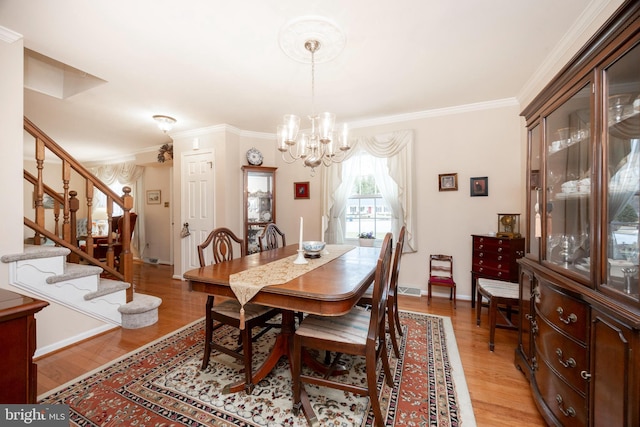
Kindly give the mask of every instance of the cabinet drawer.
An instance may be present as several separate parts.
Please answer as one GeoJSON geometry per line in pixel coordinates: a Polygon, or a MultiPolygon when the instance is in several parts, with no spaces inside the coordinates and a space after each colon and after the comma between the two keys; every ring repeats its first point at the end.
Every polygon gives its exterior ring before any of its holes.
{"type": "Polygon", "coordinates": [[[504,270],[500,270],[493,268],[487,267],[480,265],[474,264],[472,267],[472,272],[480,274],[484,276],[487,276],[499,279],[501,278],[505,280],[511,280],[511,275],[509,269],[504,270]]]}
{"type": "Polygon", "coordinates": [[[474,266],[490,268],[507,272],[510,271],[511,265],[511,258],[506,256],[498,255],[499,256],[487,257],[483,257],[481,256],[476,259],[474,258],[473,262],[474,266]]]}
{"type": "Polygon", "coordinates": [[[542,318],[538,318],[537,324],[538,328],[538,333],[534,336],[536,347],[545,361],[571,385],[586,395],[588,387],[588,382],[581,377],[581,371],[589,371],[588,359],[586,347],[568,338],[556,330],[542,318]]]}
{"type": "Polygon", "coordinates": [[[587,414],[586,399],[569,386],[549,368],[542,359],[538,364],[538,369],[535,374],[535,380],[541,395],[551,411],[564,427],[583,426],[587,426],[587,414]]]}
{"type": "Polygon", "coordinates": [[[573,298],[559,292],[544,284],[544,282],[540,281],[539,296],[536,300],[536,309],[537,313],[544,317],[552,324],[569,335],[585,344],[587,340],[588,316],[588,307],[583,303],[573,298]]]}

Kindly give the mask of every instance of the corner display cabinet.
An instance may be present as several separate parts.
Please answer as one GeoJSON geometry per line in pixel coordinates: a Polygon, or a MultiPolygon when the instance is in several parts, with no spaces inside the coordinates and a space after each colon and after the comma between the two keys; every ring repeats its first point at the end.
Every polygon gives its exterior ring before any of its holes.
{"type": "Polygon", "coordinates": [[[277,168],[273,167],[253,166],[243,166],[244,218],[244,237],[247,254],[259,252],[258,238],[263,231],[267,224],[276,221],[276,207],[275,174],[277,168]]]}
{"type": "Polygon", "coordinates": [[[640,166],[640,1],[626,1],[592,39],[523,111],[528,130],[527,201],[528,240],[525,257],[520,259],[520,308],[522,312],[515,363],[527,377],[540,412],[550,426],[640,426],[640,292],[638,268],[639,260],[640,166]]]}

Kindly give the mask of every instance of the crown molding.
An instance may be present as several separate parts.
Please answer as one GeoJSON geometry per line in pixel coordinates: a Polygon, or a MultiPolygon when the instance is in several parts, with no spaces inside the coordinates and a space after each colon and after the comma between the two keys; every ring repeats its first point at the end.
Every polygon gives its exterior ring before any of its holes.
{"type": "Polygon", "coordinates": [[[352,121],[348,122],[350,129],[369,127],[409,121],[459,114],[475,111],[516,106],[520,106],[516,98],[505,98],[502,99],[442,108],[382,117],[352,121]]]}
{"type": "Polygon", "coordinates": [[[611,0],[607,1],[597,0],[592,0],[578,18],[535,71],[516,96],[522,105],[527,105],[553,78],[571,58],[575,55],[594,33],[598,29],[588,30],[595,24],[599,28],[623,2],[622,0],[611,0]]]}
{"type": "Polygon", "coordinates": [[[5,27],[1,26],[0,27],[0,40],[7,43],[12,43],[23,38],[24,37],[20,34],[5,27]]]}

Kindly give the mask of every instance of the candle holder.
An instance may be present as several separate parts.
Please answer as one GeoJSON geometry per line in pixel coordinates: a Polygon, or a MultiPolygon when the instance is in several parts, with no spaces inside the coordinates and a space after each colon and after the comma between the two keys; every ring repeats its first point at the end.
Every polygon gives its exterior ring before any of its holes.
{"type": "Polygon", "coordinates": [[[297,257],[294,261],[293,264],[308,264],[308,261],[305,259],[304,254],[305,251],[302,249],[300,249],[296,251],[298,253],[297,257]]]}

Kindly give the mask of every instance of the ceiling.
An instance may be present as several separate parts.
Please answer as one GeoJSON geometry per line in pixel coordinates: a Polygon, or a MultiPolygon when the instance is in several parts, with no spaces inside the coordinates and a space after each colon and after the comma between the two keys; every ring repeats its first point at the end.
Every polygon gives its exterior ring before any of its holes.
{"type": "Polygon", "coordinates": [[[334,22],[345,34],[344,50],[333,60],[315,65],[315,110],[336,112],[337,121],[351,123],[380,120],[393,116],[506,99],[521,99],[547,63],[560,55],[586,24],[607,4],[617,0],[457,0],[409,0],[383,1],[359,0],[255,0],[233,1],[197,0],[121,0],[99,1],[73,0],[0,0],[0,26],[23,35],[24,47],[103,81],[78,93],[65,94],[63,99],[25,88],[24,109],[27,117],[82,162],[107,159],[153,149],[170,140],[171,133],[227,124],[244,131],[273,133],[283,114],[294,113],[303,117],[311,112],[311,66],[291,59],[279,48],[279,34],[290,20],[303,16],[322,16],[334,22]],[[178,119],[169,135],[162,134],[151,117],[159,113],[178,119]]]}

